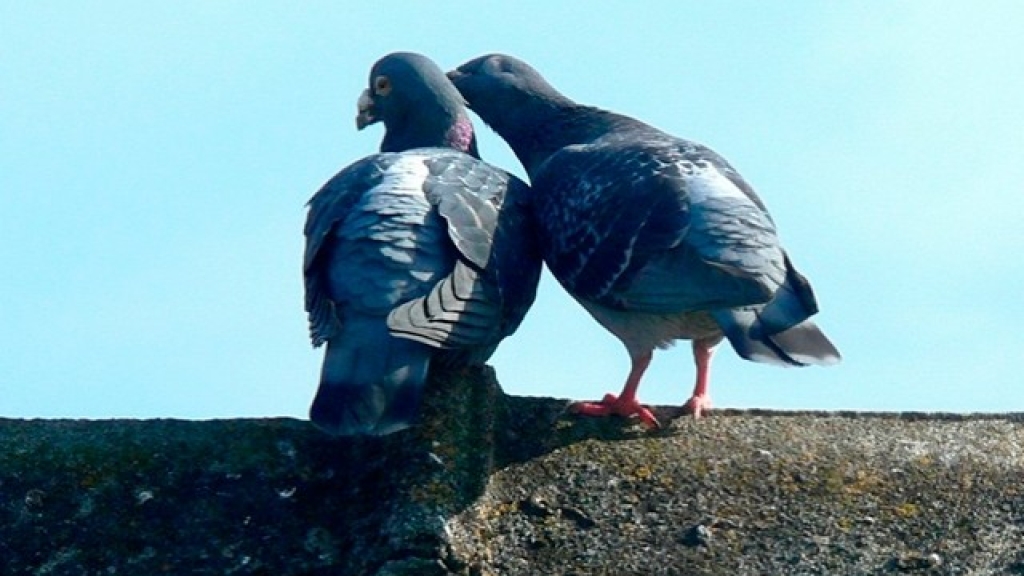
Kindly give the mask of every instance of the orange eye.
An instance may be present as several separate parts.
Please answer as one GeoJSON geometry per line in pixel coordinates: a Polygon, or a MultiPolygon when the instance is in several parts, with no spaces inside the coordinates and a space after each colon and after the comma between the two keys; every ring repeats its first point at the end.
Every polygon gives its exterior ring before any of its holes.
{"type": "Polygon", "coordinates": [[[381,96],[387,96],[391,90],[391,84],[388,76],[377,76],[374,80],[374,94],[381,96]]]}

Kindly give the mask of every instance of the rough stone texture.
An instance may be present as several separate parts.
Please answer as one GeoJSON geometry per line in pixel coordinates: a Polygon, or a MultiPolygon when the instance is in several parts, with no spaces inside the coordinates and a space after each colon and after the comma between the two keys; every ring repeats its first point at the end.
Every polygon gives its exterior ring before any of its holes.
{"type": "Polygon", "coordinates": [[[332,439],[305,422],[286,419],[206,421],[0,421],[0,574],[253,574],[280,575],[609,574],[1024,574],[1024,417],[970,415],[718,412],[701,422],[679,417],[669,408],[655,411],[667,428],[651,432],[619,419],[581,419],[565,414],[566,401],[503,396],[490,369],[434,376],[420,427],[383,438],[332,439]]]}

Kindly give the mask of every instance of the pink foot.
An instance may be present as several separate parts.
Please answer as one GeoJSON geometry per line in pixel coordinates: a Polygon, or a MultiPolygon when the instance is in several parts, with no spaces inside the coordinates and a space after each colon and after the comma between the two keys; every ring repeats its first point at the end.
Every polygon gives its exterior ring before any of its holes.
{"type": "Polygon", "coordinates": [[[637,417],[647,428],[660,428],[660,424],[651,411],[634,399],[623,399],[609,393],[599,402],[577,402],[570,405],[570,410],[575,413],[590,416],[599,416],[618,415],[626,418],[637,417]]]}
{"type": "Polygon", "coordinates": [[[712,405],[710,397],[706,394],[694,394],[686,403],[683,407],[684,413],[691,413],[695,419],[699,419],[712,409],[712,405]]]}

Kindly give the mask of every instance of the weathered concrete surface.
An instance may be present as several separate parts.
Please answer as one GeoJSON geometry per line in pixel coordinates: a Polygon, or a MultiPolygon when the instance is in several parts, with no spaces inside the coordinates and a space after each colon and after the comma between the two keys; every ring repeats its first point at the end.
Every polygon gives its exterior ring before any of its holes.
{"type": "Polygon", "coordinates": [[[296,420],[162,421],[0,421],[0,574],[265,574],[269,575],[594,574],[1024,574],[1024,416],[986,416],[771,413],[723,411],[699,422],[657,410],[667,429],[651,433],[621,420],[580,419],[564,414],[565,401],[502,396],[490,370],[435,377],[420,427],[384,438],[333,439],[296,420]]]}

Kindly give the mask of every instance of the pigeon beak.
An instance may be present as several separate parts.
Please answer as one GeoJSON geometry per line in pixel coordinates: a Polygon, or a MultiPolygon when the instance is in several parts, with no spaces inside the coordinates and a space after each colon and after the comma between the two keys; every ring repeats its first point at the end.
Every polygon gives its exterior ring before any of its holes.
{"type": "MultiPolygon", "coordinates": [[[[446,76],[449,80],[455,86],[457,90],[461,90],[459,87],[459,81],[462,80],[468,76],[467,74],[458,69],[454,69],[447,72],[446,76]]],[[[463,104],[468,107],[472,108],[471,104],[463,94],[462,98],[463,104]]]]}
{"type": "Polygon", "coordinates": [[[446,76],[457,88],[459,80],[466,76],[463,72],[458,69],[454,69],[447,72],[446,76]]]}
{"type": "Polygon", "coordinates": [[[368,89],[362,92],[357,102],[357,109],[356,124],[357,130],[361,130],[366,127],[379,121],[381,119],[375,113],[374,104],[368,89]]]}

